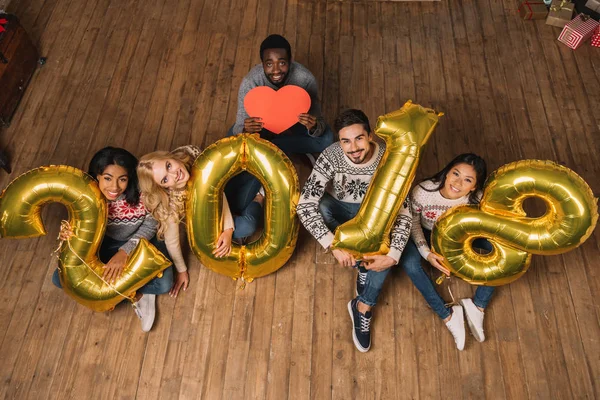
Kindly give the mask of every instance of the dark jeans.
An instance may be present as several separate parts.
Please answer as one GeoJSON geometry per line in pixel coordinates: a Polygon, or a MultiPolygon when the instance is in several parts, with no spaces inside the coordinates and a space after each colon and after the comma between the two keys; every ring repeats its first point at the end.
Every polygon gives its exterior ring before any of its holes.
{"type": "MultiPolygon", "coordinates": [[[[409,240],[403,253],[401,258],[400,263],[414,284],[421,293],[429,305],[437,314],[441,319],[445,319],[451,315],[442,298],[436,290],[434,284],[424,270],[421,264],[422,258],[413,240],[409,240]]],[[[495,287],[487,286],[478,286],[473,299],[474,304],[479,307],[485,309],[492,297],[495,287]]],[[[473,246],[488,251],[492,251],[492,246],[486,239],[477,239],[473,242],[473,246]]],[[[430,241],[431,231],[423,229],[428,245],[430,245],[430,241]]]]}
{"type": "MultiPolygon", "coordinates": [[[[173,285],[173,265],[164,270],[162,278],[154,278],[137,291],[140,293],[145,294],[153,294],[158,295],[168,293],[173,285]]],[[[99,258],[104,264],[108,263],[111,259],[127,241],[119,241],[106,236],[105,236],[101,245],[99,253],[99,258]]],[[[155,235],[149,242],[153,245],[168,258],[170,259],[170,257],[164,241],[158,240],[155,235]]],[[[62,288],[59,277],[58,270],[57,268],[52,275],[52,283],[59,288],[62,288]]]]}
{"type": "MultiPolygon", "coordinates": [[[[356,204],[339,201],[327,193],[325,193],[320,202],[319,209],[328,228],[333,232],[338,226],[354,217],[357,213],[360,207],[360,203],[356,204]]],[[[358,297],[359,301],[371,307],[376,306],[378,297],[382,289],[385,280],[391,268],[379,272],[368,270],[359,264],[358,268],[361,273],[366,273],[367,275],[365,286],[362,292],[358,297]]]]}
{"type": "MultiPolygon", "coordinates": [[[[286,155],[295,154],[320,153],[334,142],[334,137],[333,132],[327,125],[322,135],[317,137],[309,136],[307,127],[297,122],[295,125],[280,134],[275,134],[265,129],[261,129],[260,137],[271,142],[281,149],[286,155]]],[[[227,136],[233,136],[233,126],[227,131],[227,136]]]]}
{"type": "MultiPolygon", "coordinates": [[[[252,201],[261,187],[260,181],[254,176],[246,171],[234,176],[225,186],[225,193],[234,217],[235,229],[233,235],[235,239],[248,237],[262,225],[264,218],[263,208],[257,203],[252,201]]],[[[309,136],[307,128],[298,122],[286,131],[278,135],[264,129],[260,133],[260,137],[271,142],[281,149],[286,155],[295,154],[319,153],[333,143],[333,133],[328,126],[323,134],[318,137],[309,136]]],[[[227,132],[228,137],[233,135],[233,125],[227,132]]]]}

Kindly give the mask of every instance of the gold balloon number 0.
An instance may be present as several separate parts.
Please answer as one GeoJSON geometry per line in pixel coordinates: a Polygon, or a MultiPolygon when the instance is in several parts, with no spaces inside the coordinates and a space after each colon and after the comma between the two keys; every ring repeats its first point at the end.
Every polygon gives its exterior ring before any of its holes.
{"type": "Polygon", "coordinates": [[[564,253],[582,244],[591,234],[597,222],[598,216],[597,201],[587,183],[572,170],[550,161],[524,160],[505,165],[494,172],[487,180],[482,200],[478,206],[470,205],[450,209],[439,218],[432,232],[431,243],[434,251],[445,258],[445,265],[458,277],[473,284],[495,286],[510,283],[524,274],[530,265],[532,254],[549,255],[564,253]],[[542,199],[546,206],[546,214],[537,218],[528,218],[523,208],[523,201],[531,197],[542,199]],[[477,237],[484,237],[492,243],[493,251],[486,255],[475,252],[471,244],[477,237]]]}
{"type": "Polygon", "coordinates": [[[443,114],[413,103],[409,100],[398,110],[378,118],[375,133],[386,141],[386,151],[372,179],[359,210],[354,218],[339,226],[336,230],[332,247],[343,249],[357,256],[389,253],[390,232],[413,181],[423,148],[437,126],[439,119],[443,114]]]}
{"type": "Polygon", "coordinates": [[[74,234],[70,240],[62,245],[59,258],[60,281],[66,293],[81,304],[97,311],[106,311],[111,309],[126,297],[133,297],[136,291],[170,265],[169,261],[155,248],[143,238],[129,257],[123,273],[111,287],[100,279],[104,265],[96,256],[105,232],[107,217],[107,206],[95,180],[79,169],[66,166],[48,166],[32,170],[15,179],[3,192],[0,198],[0,237],[5,238],[31,238],[47,234],[40,216],[42,206],[47,203],[57,202],[66,206],[69,216],[69,223],[74,234]]]}
{"type": "Polygon", "coordinates": [[[292,163],[279,148],[255,134],[242,134],[222,139],[205,149],[192,167],[192,177],[188,185],[190,195],[186,207],[187,230],[191,248],[206,267],[235,279],[241,278],[247,282],[276,271],[287,262],[295,249],[299,227],[295,212],[299,197],[299,186],[296,172],[292,163]],[[227,181],[240,171],[247,171],[259,179],[265,190],[265,200],[264,231],[258,240],[248,245],[233,245],[231,254],[224,258],[216,258],[212,252],[222,230],[222,192],[227,181]]]}

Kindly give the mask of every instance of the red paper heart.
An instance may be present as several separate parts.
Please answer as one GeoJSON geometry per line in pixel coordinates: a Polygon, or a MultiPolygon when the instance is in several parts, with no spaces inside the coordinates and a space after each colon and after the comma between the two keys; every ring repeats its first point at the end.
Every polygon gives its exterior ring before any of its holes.
{"type": "Polygon", "coordinates": [[[287,85],[276,91],[266,86],[257,87],[249,91],[246,95],[244,101],[244,107],[249,116],[262,118],[264,124],[264,128],[276,134],[283,132],[298,122],[298,115],[309,111],[311,103],[311,99],[309,95],[303,88],[293,85],[287,85]]]}

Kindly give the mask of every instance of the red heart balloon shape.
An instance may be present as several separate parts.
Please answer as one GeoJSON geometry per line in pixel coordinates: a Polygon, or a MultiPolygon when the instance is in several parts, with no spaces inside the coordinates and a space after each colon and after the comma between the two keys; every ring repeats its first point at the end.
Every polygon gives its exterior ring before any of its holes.
{"type": "Polygon", "coordinates": [[[244,101],[244,107],[249,116],[262,118],[264,124],[264,128],[276,134],[283,132],[298,122],[298,115],[309,111],[311,103],[311,99],[308,93],[303,88],[293,85],[287,85],[276,91],[266,86],[257,87],[249,91],[246,95],[244,101]]]}

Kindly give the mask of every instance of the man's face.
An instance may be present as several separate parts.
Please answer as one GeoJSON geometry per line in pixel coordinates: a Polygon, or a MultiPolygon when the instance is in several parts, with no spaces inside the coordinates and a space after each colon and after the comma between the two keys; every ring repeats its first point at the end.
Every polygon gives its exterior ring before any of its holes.
{"type": "Polygon", "coordinates": [[[263,61],[262,61],[264,72],[270,82],[277,87],[281,87],[286,79],[289,69],[290,60],[285,49],[265,49],[263,52],[263,61]]]}
{"type": "Polygon", "coordinates": [[[369,161],[372,151],[371,134],[365,130],[362,124],[354,124],[341,129],[339,132],[340,143],[343,151],[354,164],[362,164],[369,161]]]}

